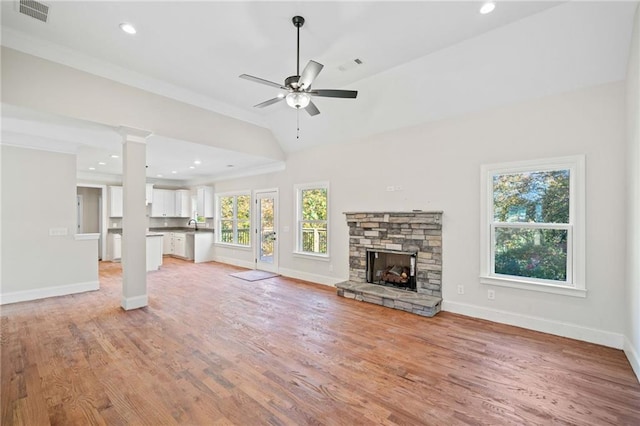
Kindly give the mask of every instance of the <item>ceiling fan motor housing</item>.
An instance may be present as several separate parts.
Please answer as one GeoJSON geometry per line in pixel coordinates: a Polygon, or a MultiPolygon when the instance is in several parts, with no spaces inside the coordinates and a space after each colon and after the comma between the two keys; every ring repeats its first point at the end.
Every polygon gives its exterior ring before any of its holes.
{"type": "Polygon", "coordinates": [[[299,87],[298,82],[300,78],[300,76],[291,76],[285,79],[285,84],[283,84],[287,87],[290,87],[295,90],[296,89],[299,87]]]}

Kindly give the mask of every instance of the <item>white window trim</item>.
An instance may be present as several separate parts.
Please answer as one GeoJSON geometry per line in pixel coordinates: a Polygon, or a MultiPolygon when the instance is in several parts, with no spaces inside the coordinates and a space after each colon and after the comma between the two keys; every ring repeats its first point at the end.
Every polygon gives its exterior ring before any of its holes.
{"type": "MultiPolygon", "coordinates": [[[[480,283],[490,285],[507,287],[579,297],[586,297],[586,204],[585,195],[586,191],[585,156],[581,155],[535,160],[484,165],[481,166],[481,193],[480,248],[481,258],[480,283]],[[547,171],[561,169],[570,169],[570,215],[569,224],[534,224],[528,225],[518,224],[517,228],[528,227],[539,227],[565,229],[569,230],[567,253],[568,257],[567,274],[567,284],[560,284],[554,281],[502,275],[493,273],[493,243],[491,230],[494,226],[493,217],[493,181],[492,177],[496,174],[517,173],[531,171],[547,171]]],[[[501,222],[500,226],[510,226],[501,222]]]]}
{"type": "MultiPolygon", "coordinates": [[[[253,231],[253,224],[252,219],[253,211],[252,204],[254,201],[251,190],[246,190],[242,191],[234,191],[222,193],[215,193],[215,208],[216,220],[215,225],[218,229],[216,238],[214,238],[214,244],[218,246],[228,247],[251,250],[252,249],[253,243],[252,233],[253,231]],[[246,195],[250,196],[249,206],[250,210],[249,215],[250,228],[249,233],[250,244],[246,245],[233,243],[229,243],[220,241],[222,237],[221,221],[223,220],[220,209],[220,199],[224,197],[231,197],[244,196],[246,195]]],[[[237,223],[237,216],[235,220],[237,223]]]]}
{"type": "Polygon", "coordinates": [[[322,182],[299,184],[294,185],[295,211],[294,210],[295,230],[295,248],[293,252],[293,257],[298,257],[326,261],[330,259],[330,234],[330,187],[328,181],[322,181],[322,182]],[[302,243],[302,237],[299,226],[301,209],[301,198],[302,190],[313,189],[319,188],[325,188],[327,192],[327,254],[317,253],[313,253],[301,251],[302,243]]]}

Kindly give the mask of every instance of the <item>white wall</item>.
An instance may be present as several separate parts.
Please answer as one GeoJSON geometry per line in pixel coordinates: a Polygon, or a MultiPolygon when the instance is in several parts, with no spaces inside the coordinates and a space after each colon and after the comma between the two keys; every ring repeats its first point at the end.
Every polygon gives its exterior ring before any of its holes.
{"type": "MultiPolygon", "coordinates": [[[[625,233],[624,190],[625,122],[624,83],[618,82],[478,113],[458,118],[402,129],[344,145],[336,145],[299,152],[289,156],[285,171],[258,177],[216,183],[216,192],[276,187],[280,189],[280,273],[331,285],[348,277],[348,231],[343,211],[373,211],[443,210],[443,287],[444,309],[621,348],[623,343],[624,316],[620,308],[624,302],[624,271],[625,233]],[[487,286],[479,284],[480,164],[573,155],[586,154],[587,194],[587,298],[579,298],[506,288],[495,288],[496,300],[487,300],[487,286]],[[330,262],[305,259],[292,255],[295,237],[293,184],[330,181],[330,262]],[[465,285],[465,295],[458,295],[454,289],[459,284],[465,285]],[[386,192],[387,186],[402,186],[402,191],[386,192]]],[[[221,260],[251,266],[253,252],[216,247],[216,257],[221,260]]]]}
{"type": "Polygon", "coordinates": [[[627,145],[627,223],[626,290],[627,326],[625,332],[626,337],[624,350],[640,380],[640,8],[637,8],[635,18],[635,23],[629,60],[627,78],[627,145]]]}
{"type": "Polygon", "coordinates": [[[2,153],[1,209],[2,213],[1,233],[2,255],[0,303],[7,303],[98,289],[98,240],[76,240],[74,236],[76,227],[76,155],[47,152],[2,145],[0,149],[2,153]],[[49,236],[51,228],[67,229],[67,236],[49,236]]]}

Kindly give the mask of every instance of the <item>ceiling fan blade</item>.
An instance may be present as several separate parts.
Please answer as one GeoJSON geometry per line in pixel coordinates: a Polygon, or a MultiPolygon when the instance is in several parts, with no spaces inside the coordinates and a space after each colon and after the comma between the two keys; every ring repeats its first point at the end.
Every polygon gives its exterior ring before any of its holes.
{"type": "Polygon", "coordinates": [[[306,89],[310,87],[312,83],[323,68],[323,65],[317,62],[310,60],[302,72],[299,79],[298,83],[299,87],[306,89]]]}
{"type": "Polygon", "coordinates": [[[310,101],[308,105],[305,109],[310,116],[314,116],[319,114],[320,112],[314,103],[310,101]]]}
{"type": "Polygon", "coordinates": [[[307,92],[310,94],[316,96],[324,97],[343,98],[356,98],[358,93],[357,91],[349,90],[344,90],[322,89],[314,90],[307,92]]]}
{"type": "Polygon", "coordinates": [[[262,108],[279,102],[284,100],[286,98],[283,96],[278,96],[278,97],[270,99],[261,103],[254,105],[254,107],[258,108],[262,108]]]}
{"type": "Polygon", "coordinates": [[[288,89],[281,84],[273,82],[260,78],[246,74],[243,74],[239,76],[239,77],[247,80],[262,84],[268,85],[274,87],[283,89],[287,90],[288,89]]]}

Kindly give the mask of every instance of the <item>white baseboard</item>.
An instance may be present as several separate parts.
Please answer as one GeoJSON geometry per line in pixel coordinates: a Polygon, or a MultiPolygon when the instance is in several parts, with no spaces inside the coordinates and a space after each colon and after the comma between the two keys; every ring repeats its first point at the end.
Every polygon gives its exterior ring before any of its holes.
{"type": "Polygon", "coordinates": [[[638,353],[631,343],[629,339],[625,335],[624,342],[624,351],[630,363],[635,374],[640,382],[640,357],[638,353]]]}
{"type": "Polygon", "coordinates": [[[255,265],[254,262],[248,261],[240,260],[236,258],[220,256],[214,256],[213,261],[241,267],[249,269],[255,269],[255,265]]]}
{"type": "Polygon", "coordinates": [[[148,295],[144,295],[127,298],[123,296],[121,300],[121,307],[125,310],[131,310],[140,308],[144,307],[148,305],[148,295]]]}
{"type": "Polygon", "coordinates": [[[52,297],[61,296],[85,292],[98,290],[100,286],[98,281],[93,281],[89,282],[77,283],[51,287],[44,287],[36,289],[0,294],[0,305],[8,304],[41,299],[52,297]]]}
{"type": "Polygon", "coordinates": [[[330,277],[317,274],[310,273],[297,270],[285,268],[279,268],[279,273],[284,276],[302,280],[334,287],[338,283],[346,281],[348,279],[338,279],[334,277],[330,277]]]}
{"type": "Polygon", "coordinates": [[[621,334],[585,327],[573,324],[550,320],[543,318],[528,316],[510,312],[490,309],[483,307],[444,300],[442,310],[501,323],[520,327],[555,335],[598,344],[617,349],[623,349],[624,343],[624,336],[621,334]]]}

